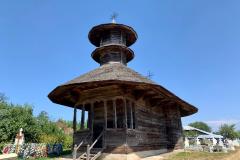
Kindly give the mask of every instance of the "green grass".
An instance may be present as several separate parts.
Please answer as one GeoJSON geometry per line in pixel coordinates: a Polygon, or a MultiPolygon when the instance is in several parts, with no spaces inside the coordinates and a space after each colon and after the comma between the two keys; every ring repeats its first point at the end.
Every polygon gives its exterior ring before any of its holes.
{"type": "Polygon", "coordinates": [[[199,158],[203,157],[207,158],[214,157],[214,158],[221,157],[226,154],[222,153],[215,153],[199,152],[182,152],[175,155],[171,156],[170,156],[169,160],[187,160],[199,158]]]}
{"type": "Polygon", "coordinates": [[[172,155],[166,160],[217,160],[221,158],[226,157],[233,153],[233,152],[226,153],[222,153],[216,152],[217,153],[201,152],[181,152],[174,155],[172,155]]]}

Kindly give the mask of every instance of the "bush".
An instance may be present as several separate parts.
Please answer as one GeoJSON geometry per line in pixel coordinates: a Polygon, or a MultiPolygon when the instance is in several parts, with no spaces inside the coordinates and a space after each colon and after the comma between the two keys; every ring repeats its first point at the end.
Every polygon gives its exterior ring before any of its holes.
{"type": "Polygon", "coordinates": [[[71,149],[72,148],[73,140],[73,139],[72,135],[66,135],[64,139],[63,146],[64,149],[71,149]]]}

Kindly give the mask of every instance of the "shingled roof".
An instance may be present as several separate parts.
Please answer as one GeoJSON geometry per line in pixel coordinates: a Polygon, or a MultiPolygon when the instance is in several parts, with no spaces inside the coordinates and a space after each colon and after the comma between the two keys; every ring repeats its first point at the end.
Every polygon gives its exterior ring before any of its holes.
{"type": "Polygon", "coordinates": [[[131,85],[140,86],[138,85],[147,86],[150,88],[154,88],[156,92],[160,94],[164,93],[166,97],[168,97],[172,101],[177,103],[181,106],[182,110],[182,116],[186,116],[194,113],[197,112],[197,108],[196,108],[190,104],[189,104],[178,97],[163,87],[157,84],[151,80],[146,77],[143,76],[135,71],[120,63],[111,63],[100,66],[99,68],[98,68],[80,76],[64,84],[59,86],[52,91],[48,96],[53,102],[64,105],[68,106],[73,107],[76,102],[75,102],[70,99],[71,95],[71,91],[76,87],[87,86],[87,89],[88,88],[97,84],[101,84],[102,85],[111,83],[115,85],[117,81],[119,83],[117,84],[131,85]]]}
{"type": "Polygon", "coordinates": [[[74,84],[78,83],[78,84],[86,82],[105,81],[113,80],[124,81],[137,82],[151,84],[155,84],[153,81],[141,75],[135,71],[120,63],[111,63],[103,65],[96,69],[80,76],[66,83],[65,85],[74,84]]]}

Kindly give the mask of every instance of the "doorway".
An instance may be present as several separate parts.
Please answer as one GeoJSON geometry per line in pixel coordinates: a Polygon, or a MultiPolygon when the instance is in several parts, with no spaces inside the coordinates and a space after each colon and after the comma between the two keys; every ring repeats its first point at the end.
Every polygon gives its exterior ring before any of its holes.
{"type": "MultiPolygon", "coordinates": [[[[93,142],[97,139],[102,132],[105,126],[104,127],[105,122],[104,117],[104,103],[102,102],[95,102],[94,105],[94,109],[93,107],[94,112],[93,121],[93,142]]],[[[94,148],[102,148],[103,146],[103,136],[102,136],[93,147],[94,148]]]]}

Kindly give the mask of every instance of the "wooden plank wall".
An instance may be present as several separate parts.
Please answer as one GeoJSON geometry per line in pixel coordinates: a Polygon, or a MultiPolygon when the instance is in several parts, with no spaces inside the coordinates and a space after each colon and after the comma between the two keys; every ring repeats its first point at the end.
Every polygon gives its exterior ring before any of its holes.
{"type": "Polygon", "coordinates": [[[168,145],[168,149],[178,149],[183,148],[182,128],[181,118],[179,108],[175,106],[167,107],[165,107],[164,110],[166,122],[166,130],[168,145]]]}
{"type": "MultiPolygon", "coordinates": [[[[135,118],[134,125],[135,129],[130,129],[129,125],[130,125],[129,117],[132,116],[128,113],[126,114],[128,118],[128,130],[124,124],[125,124],[124,104],[122,100],[118,99],[114,102],[108,100],[106,101],[108,111],[105,115],[108,117],[107,124],[109,125],[105,132],[104,137],[104,146],[108,147],[106,148],[105,152],[114,153],[128,153],[138,151],[161,149],[175,149],[182,148],[183,144],[182,133],[182,128],[180,112],[178,107],[174,105],[161,104],[161,106],[156,106],[152,107],[149,103],[148,105],[147,100],[140,98],[134,105],[135,110],[133,116],[135,118]],[[118,128],[114,128],[115,124],[114,113],[114,103],[116,104],[117,124],[116,122],[118,128]]],[[[94,111],[93,118],[93,130],[98,133],[93,133],[94,140],[99,134],[104,127],[106,123],[104,119],[104,101],[95,101],[93,111],[94,111]]],[[[83,134],[85,133],[78,132],[74,134],[74,143],[80,143],[82,138],[87,136],[83,134]]],[[[130,111],[130,104],[128,100],[126,102],[127,106],[126,109],[130,111]]],[[[104,94],[98,98],[104,100],[108,94],[104,94]]],[[[111,90],[105,93],[114,92],[118,92],[115,90],[111,90]]],[[[91,97],[85,97],[87,99],[91,97]]]]}
{"type": "Polygon", "coordinates": [[[152,148],[157,148],[159,149],[166,148],[167,144],[166,133],[165,118],[162,110],[160,106],[157,111],[152,108],[153,107],[148,107],[147,108],[146,103],[140,101],[141,103],[136,104],[136,112],[137,130],[128,130],[127,135],[127,142],[128,146],[134,147],[138,147],[146,148],[146,150],[152,148]]]}

